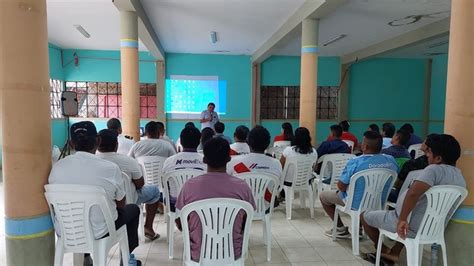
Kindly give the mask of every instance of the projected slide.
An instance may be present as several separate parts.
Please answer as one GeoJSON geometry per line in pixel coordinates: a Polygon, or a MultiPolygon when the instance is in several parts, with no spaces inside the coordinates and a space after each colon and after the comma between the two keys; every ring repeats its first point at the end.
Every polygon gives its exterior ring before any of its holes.
{"type": "Polygon", "coordinates": [[[206,109],[209,102],[214,102],[216,105],[216,111],[220,114],[225,114],[226,110],[226,81],[219,80],[217,76],[178,76],[172,75],[166,82],[166,112],[171,114],[175,117],[192,117],[190,116],[182,116],[178,114],[199,115],[202,111],[206,109]]]}

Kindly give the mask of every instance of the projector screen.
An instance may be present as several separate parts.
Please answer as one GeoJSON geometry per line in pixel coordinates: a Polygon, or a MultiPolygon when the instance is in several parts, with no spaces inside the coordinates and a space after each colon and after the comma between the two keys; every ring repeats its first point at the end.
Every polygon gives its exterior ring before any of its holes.
{"type": "Polygon", "coordinates": [[[198,118],[201,112],[207,108],[208,103],[213,102],[216,106],[215,111],[221,114],[226,114],[226,94],[227,86],[226,81],[219,80],[217,76],[185,76],[171,75],[169,79],[166,80],[166,112],[172,116],[172,118],[198,118]]]}

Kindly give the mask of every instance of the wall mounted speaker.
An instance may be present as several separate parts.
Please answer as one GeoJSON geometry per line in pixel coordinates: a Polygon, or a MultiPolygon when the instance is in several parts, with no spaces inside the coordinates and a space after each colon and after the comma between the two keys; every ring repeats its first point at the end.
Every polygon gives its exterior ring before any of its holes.
{"type": "Polygon", "coordinates": [[[62,108],[62,112],[63,116],[77,116],[78,114],[78,106],[77,93],[72,91],[63,91],[61,97],[62,108]]]}

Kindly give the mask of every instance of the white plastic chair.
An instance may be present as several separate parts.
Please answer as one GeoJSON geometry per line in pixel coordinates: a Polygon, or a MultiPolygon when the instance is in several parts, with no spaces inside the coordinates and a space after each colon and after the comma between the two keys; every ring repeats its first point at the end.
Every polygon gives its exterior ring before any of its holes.
{"type": "Polygon", "coordinates": [[[137,158],[136,159],[141,166],[142,168],[146,184],[151,185],[157,185],[160,189],[160,191],[162,187],[161,180],[162,170],[164,162],[167,158],[159,156],[142,156],[137,158]]]}
{"type": "Polygon", "coordinates": [[[63,265],[63,257],[65,253],[90,253],[95,265],[104,266],[107,264],[107,256],[110,249],[119,242],[123,263],[128,266],[129,255],[128,240],[126,226],[123,226],[116,230],[114,221],[112,217],[112,206],[109,205],[106,199],[106,193],[103,188],[93,186],[77,185],[50,184],[45,186],[45,196],[47,200],[55,227],[60,232],[61,236],[58,235],[56,245],[54,266],[59,266],[63,265]],[[90,211],[93,206],[100,208],[104,216],[108,231],[109,236],[99,239],[95,239],[89,220],[90,216],[90,211]]]}
{"type": "Polygon", "coordinates": [[[312,173],[316,177],[314,183],[317,187],[318,195],[323,191],[328,190],[337,190],[337,183],[343,171],[349,160],[357,156],[352,154],[340,153],[335,154],[327,154],[318,159],[318,163],[322,162],[321,168],[320,170],[320,174],[312,173]],[[331,180],[330,184],[325,184],[323,181],[328,178],[331,180]]]}
{"type": "Polygon", "coordinates": [[[197,201],[184,206],[180,213],[180,218],[182,225],[184,241],[183,265],[209,265],[213,266],[230,265],[244,265],[245,258],[247,258],[249,234],[251,227],[254,211],[250,203],[241,200],[225,198],[214,198],[197,201]],[[188,216],[192,213],[198,215],[202,226],[202,232],[201,247],[199,263],[192,261],[190,249],[190,237],[188,221],[188,216]],[[233,229],[236,218],[239,211],[244,211],[246,215],[243,236],[241,258],[235,259],[234,253],[233,229]]]}
{"type": "Polygon", "coordinates": [[[421,149],[421,145],[423,144],[414,144],[409,146],[408,151],[411,155],[412,151],[415,151],[415,154],[414,159],[416,159],[424,155],[424,153],[421,149]]]}
{"type": "Polygon", "coordinates": [[[387,201],[388,196],[398,174],[395,171],[383,168],[373,168],[371,169],[365,170],[358,172],[351,177],[349,187],[347,193],[346,202],[345,206],[336,205],[336,208],[334,218],[332,240],[336,241],[336,231],[339,212],[343,212],[349,214],[351,218],[352,230],[352,249],[355,256],[359,255],[359,238],[360,216],[361,213],[367,210],[383,210],[387,201]],[[358,180],[364,180],[365,184],[362,198],[361,199],[360,204],[357,209],[353,209],[352,207],[355,185],[358,180]],[[386,188],[386,195],[383,195],[384,188],[386,188]]]}
{"type": "Polygon", "coordinates": [[[345,142],[350,148],[351,153],[353,152],[355,143],[353,141],[349,140],[343,140],[343,142],[345,142]]]}
{"type": "MultiPolygon", "coordinates": [[[[132,191],[137,189],[136,188],[133,184],[132,186],[132,181],[131,177],[124,172],[122,170],[122,177],[124,182],[124,186],[126,195],[126,204],[134,204],[138,203],[133,201],[134,198],[132,192],[132,191]]],[[[140,213],[141,217],[140,216],[139,221],[138,234],[140,242],[145,242],[145,231],[144,227],[145,223],[145,217],[143,217],[143,214],[144,204],[137,205],[140,209],[140,213]]]]}
{"type": "Polygon", "coordinates": [[[267,261],[271,261],[272,234],[271,231],[271,216],[273,212],[274,202],[276,196],[278,192],[278,187],[280,183],[280,179],[276,176],[271,174],[265,173],[257,173],[244,173],[236,175],[238,177],[246,181],[246,183],[250,186],[256,205],[256,209],[253,220],[262,220],[263,224],[263,238],[266,243],[267,247],[267,261]],[[265,198],[265,194],[268,188],[272,195],[270,203],[266,202],[265,198]]]}
{"type": "MultiPolygon", "coordinates": [[[[407,190],[413,181],[421,174],[423,170],[414,170],[409,172],[400,190],[398,195],[400,196],[403,192],[407,190]]],[[[388,201],[387,203],[387,207],[396,208],[396,202],[392,202],[388,201]]]]}
{"type": "Polygon", "coordinates": [[[194,177],[204,174],[205,172],[200,170],[194,169],[182,169],[180,170],[176,170],[165,173],[163,177],[163,196],[166,202],[165,207],[165,216],[167,227],[167,238],[169,245],[169,259],[173,259],[174,255],[174,231],[175,225],[176,213],[171,211],[170,206],[170,183],[173,183],[176,189],[174,197],[177,197],[183,186],[185,182],[194,177]]]}
{"type": "Polygon", "coordinates": [[[286,147],[282,147],[276,146],[275,147],[271,147],[266,150],[265,153],[270,154],[275,158],[279,160],[280,160],[281,157],[285,148],[286,147]]]}
{"type": "Polygon", "coordinates": [[[453,214],[466,197],[469,192],[464,188],[459,186],[445,185],[431,187],[425,194],[427,201],[427,208],[421,222],[415,238],[407,238],[404,240],[399,237],[397,233],[393,233],[380,229],[377,251],[376,266],[380,263],[381,250],[384,236],[401,243],[405,245],[407,252],[407,266],[421,265],[422,259],[423,244],[431,244],[435,243],[441,245],[443,258],[443,265],[448,266],[447,257],[446,246],[444,238],[444,232],[446,223],[451,217],[447,216],[453,214]]]}
{"type": "Polygon", "coordinates": [[[273,146],[275,147],[279,147],[284,148],[291,146],[291,141],[287,141],[283,140],[284,141],[275,141],[273,146]]]}
{"type": "Polygon", "coordinates": [[[288,179],[286,178],[290,173],[291,169],[294,175],[290,180],[292,180],[292,186],[287,186],[282,184],[285,192],[286,204],[286,215],[288,220],[291,220],[292,208],[292,203],[294,196],[294,192],[300,191],[300,199],[301,207],[305,209],[305,201],[303,193],[304,191],[308,191],[310,214],[311,218],[314,218],[314,194],[312,185],[310,184],[310,180],[312,177],[313,167],[317,160],[317,156],[311,155],[298,155],[293,157],[287,158],[285,164],[283,171],[283,181],[288,179]]]}

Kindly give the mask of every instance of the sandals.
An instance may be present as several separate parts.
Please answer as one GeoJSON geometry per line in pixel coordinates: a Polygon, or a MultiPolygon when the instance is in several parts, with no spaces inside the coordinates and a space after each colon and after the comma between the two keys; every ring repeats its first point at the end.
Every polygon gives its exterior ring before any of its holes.
{"type": "MultiPolygon", "coordinates": [[[[377,263],[376,262],[376,253],[361,253],[361,258],[373,264],[377,263]]],[[[396,263],[382,256],[380,260],[380,265],[383,266],[392,266],[396,263]]]]}
{"type": "Polygon", "coordinates": [[[153,241],[160,238],[160,235],[158,233],[154,234],[153,233],[145,232],[145,237],[152,241],[153,241]]]}

